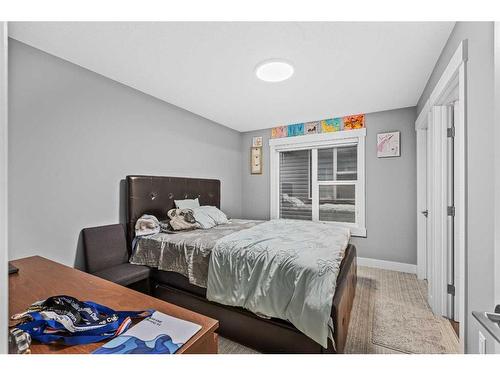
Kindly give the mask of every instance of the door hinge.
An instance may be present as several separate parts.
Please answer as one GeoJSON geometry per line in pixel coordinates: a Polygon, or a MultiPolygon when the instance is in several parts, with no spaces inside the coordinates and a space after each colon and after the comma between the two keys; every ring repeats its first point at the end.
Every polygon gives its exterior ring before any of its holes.
{"type": "Polygon", "coordinates": [[[455,136],[455,127],[449,127],[451,128],[447,128],[447,137],[452,138],[456,137],[455,136]]]}
{"type": "Polygon", "coordinates": [[[448,206],[447,209],[447,215],[450,216],[455,216],[455,207],[453,206],[448,206]]]}
{"type": "Polygon", "coordinates": [[[455,286],[450,284],[448,284],[447,287],[447,293],[453,295],[451,296],[455,296],[455,286]]]}

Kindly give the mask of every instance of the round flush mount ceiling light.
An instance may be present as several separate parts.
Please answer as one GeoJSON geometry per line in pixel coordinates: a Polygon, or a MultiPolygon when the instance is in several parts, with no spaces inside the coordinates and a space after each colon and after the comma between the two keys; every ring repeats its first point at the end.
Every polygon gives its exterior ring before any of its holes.
{"type": "Polygon", "coordinates": [[[294,67],[288,62],[284,60],[278,59],[273,59],[264,61],[257,65],[255,72],[256,76],[261,80],[268,82],[280,82],[289,79],[293,75],[294,71],[294,67]]]}

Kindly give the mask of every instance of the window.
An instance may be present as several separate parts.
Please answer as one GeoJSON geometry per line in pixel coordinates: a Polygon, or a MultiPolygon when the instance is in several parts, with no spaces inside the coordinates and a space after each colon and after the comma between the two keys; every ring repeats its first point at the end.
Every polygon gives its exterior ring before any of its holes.
{"type": "Polygon", "coordinates": [[[271,154],[271,218],[280,218],[335,222],[350,227],[353,235],[366,236],[366,230],[365,226],[364,145],[365,129],[332,133],[319,134],[300,137],[274,139],[270,140],[271,154]]]}
{"type": "Polygon", "coordinates": [[[357,179],[357,145],[344,146],[341,145],[330,148],[318,149],[318,173],[319,195],[319,221],[332,221],[350,223],[355,223],[355,195],[357,179]]]}

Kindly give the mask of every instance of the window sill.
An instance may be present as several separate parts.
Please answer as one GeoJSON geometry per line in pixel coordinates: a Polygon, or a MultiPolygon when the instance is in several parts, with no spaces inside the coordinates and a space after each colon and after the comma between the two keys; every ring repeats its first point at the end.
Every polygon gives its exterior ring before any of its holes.
{"type": "Polygon", "coordinates": [[[367,233],[366,228],[355,228],[351,229],[351,236],[354,237],[366,238],[367,237],[367,233]]]}
{"type": "Polygon", "coordinates": [[[329,223],[333,223],[343,227],[349,228],[351,231],[351,236],[354,237],[366,238],[367,237],[367,233],[366,228],[363,227],[353,226],[343,223],[331,221],[324,221],[322,222],[329,223]]]}

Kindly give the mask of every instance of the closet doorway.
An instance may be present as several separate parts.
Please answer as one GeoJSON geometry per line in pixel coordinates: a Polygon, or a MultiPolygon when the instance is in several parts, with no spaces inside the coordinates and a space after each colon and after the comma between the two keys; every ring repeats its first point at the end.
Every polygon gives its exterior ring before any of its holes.
{"type": "Polygon", "coordinates": [[[428,302],[433,312],[459,324],[459,336],[462,352],[465,347],[465,329],[467,325],[466,254],[466,115],[466,41],[462,41],[419,115],[416,122],[417,144],[417,277],[428,280],[428,302]]]}

